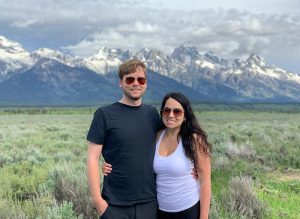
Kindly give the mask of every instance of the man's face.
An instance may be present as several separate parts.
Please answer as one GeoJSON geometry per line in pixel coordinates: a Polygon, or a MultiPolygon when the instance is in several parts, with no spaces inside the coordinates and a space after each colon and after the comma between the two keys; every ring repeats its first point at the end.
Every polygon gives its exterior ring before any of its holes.
{"type": "Polygon", "coordinates": [[[128,99],[133,100],[138,100],[143,96],[145,92],[147,87],[147,83],[145,74],[142,68],[141,67],[137,67],[136,71],[127,75],[124,75],[123,79],[121,81],[120,79],[119,85],[122,89],[124,94],[128,99]]]}

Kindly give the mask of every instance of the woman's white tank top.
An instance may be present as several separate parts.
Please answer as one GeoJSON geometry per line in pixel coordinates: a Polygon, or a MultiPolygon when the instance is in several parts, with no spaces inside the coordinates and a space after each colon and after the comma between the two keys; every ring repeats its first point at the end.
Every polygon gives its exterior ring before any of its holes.
{"type": "Polygon", "coordinates": [[[185,210],[193,206],[199,201],[200,197],[200,190],[198,181],[191,176],[193,165],[190,159],[186,157],[183,147],[181,138],[176,150],[168,156],[159,156],[159,147],[162,139],[166,131],[164,130],[158,140],[156,147],[153,165],[156,176],[156,187],[159,209],[168,212],[177,212],[185,210]]]}

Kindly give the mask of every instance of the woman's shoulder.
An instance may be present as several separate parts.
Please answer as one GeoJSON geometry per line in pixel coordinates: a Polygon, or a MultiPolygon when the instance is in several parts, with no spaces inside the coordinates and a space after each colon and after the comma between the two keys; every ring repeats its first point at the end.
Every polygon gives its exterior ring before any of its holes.
{"type": "Polygon", "coordinates": [[[201,136],[197,133],[195,132],[192,134],[194,139],[201,139],[201,136]]]}
{"type": "Polygon", "coordinates": [[[203,142],[202,136],[195,132],[193,133],[193,137],[195,141],[195,143],[200,144],[204,143],[203,142]]]}
{"type": "Polygon", "coordinates": [[[156,143],[157,143],[161,135],[165,129],[162,129],[158,131],[156,135],[156,143]]]}

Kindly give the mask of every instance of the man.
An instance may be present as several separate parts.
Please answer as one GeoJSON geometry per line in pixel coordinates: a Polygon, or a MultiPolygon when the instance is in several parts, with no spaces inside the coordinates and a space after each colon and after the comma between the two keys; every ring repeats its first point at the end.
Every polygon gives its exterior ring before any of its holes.
{"type": "Polygon", "coordinates": [[[92,199],[95,206],[102,219],[136,218],[137,219],[155,219],[157,212],[157,206],[154,174],[153,167],[153,160],[155,148],[155,136],[160,123],[160,118],[155,108],[147,105],[142,104],[142,97],[147,89],[146,68],[144,63],[138,60],[132,59],[121,64],[118,71],[120,81],[119,85],[123,92],[122,98],[117,102],[110,105],[99,108],[95,113],[87,138],[89,142],[88,147],[88,152],[87,165],[89,188],[92,199]],[[104,177],[102,194],[100,194],[99,159],[102,154],[106,162],[110,163],[114,168],[110,175],[104,177]]]}

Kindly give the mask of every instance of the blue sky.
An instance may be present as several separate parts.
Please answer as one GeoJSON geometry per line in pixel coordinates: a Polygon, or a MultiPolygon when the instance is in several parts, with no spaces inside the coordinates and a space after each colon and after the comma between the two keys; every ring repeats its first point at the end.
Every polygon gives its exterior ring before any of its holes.
{"type": "Polygon", "coordinates": [[[167,54],[172,52],[174,48],[184,44],[191,46],[195,46],[202,52],[212,51],[217,55],[227,58],[246,58],[250,53],[255,53],[264,57],[267,63],[276,65],[285,69],[300,73],[300,1],[296,0],[213,0],[208,1],[192,0],[177,0],[169,1],[147,0],[143,1],[137,0],[87,0],[83,1],[75,0],[0,0],[0,35],[19,42],[29,51],[44,47],[58,50],[75,55],[86,56],[93,54],[97,49],[104,46],[121,48],[136,51],[145,47],[159,49],[167,54]]]}

